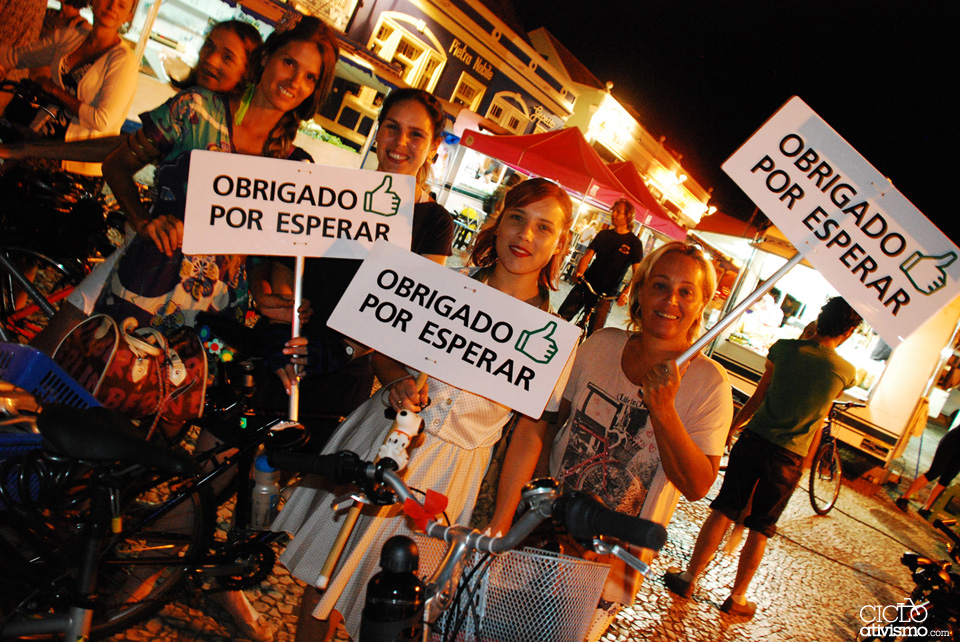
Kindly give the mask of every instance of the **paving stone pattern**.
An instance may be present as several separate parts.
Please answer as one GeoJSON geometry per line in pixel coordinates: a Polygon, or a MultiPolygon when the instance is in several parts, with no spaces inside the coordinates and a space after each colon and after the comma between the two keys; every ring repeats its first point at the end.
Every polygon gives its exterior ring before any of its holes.
{"type": "MultiPolygon", "coordinates": [[[[781,519],[779,535],[769,540],[765,557],[747,596],[760,606],[753,620],[723,614],[718,608],[729,592],[736,570],[736,555],[719,553],[691,599],[681,599],[668,591],[660,579],[668,566],[686,567],[710,500],[719,488],[719,480],[706,500],[694,503],[681,501],[669,529],[669,538],[634,606],[623,610],[602,638],[606,642],[643,639],[670,641],[680,640],[845,641],[856,639],[860,608],[868,604],[896,604],[908,595],[913,586],[908,570],[899,563],[900,555],[908,548],[938,559],[947,558],[947,548],[934,529],[916,515],[916,503],[908,515],[898,511],[892,502],[907,485],[877,487],[871,495],[844,486],[837,507],[826,517],[815,516],[809,504],[804,481],[781,519]]],[[[156,640],[214,642],[241,639],[227,614],[207,598],[183,595],[153,619],[112,639],[136,641],[156,640]]],[[[247,594],[256,608],[276,631],[277,641],[293,640],[298,602],[304,588],[278,564],[272,577],[247,594]]],[[[337,639],[349,639],[341,628],[337,639]]]]}

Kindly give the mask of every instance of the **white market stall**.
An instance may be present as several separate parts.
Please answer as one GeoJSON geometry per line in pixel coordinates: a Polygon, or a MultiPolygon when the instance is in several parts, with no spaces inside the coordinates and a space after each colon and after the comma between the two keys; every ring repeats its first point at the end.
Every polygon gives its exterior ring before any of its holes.
{"type": "MultiPolygon", "coordinates": [[[[855,355],[850,360],[863,371],[860,384],[846,394],[868,399],[868,407],[850,413],[839,435],[842,440],[888,463],[901,452],[907,438],[925,425],[928,396],[942,366],[941,349],[952,348],[960,310],[960,249],[913,206],[891,183],[799,98],[793,97],[724,163],[723,169],[787,237],[766,243],[789,257],[799,249],[803,258],[829,282],[815,302],[795,299],[799,307],[789,311],[796,321],[785,325],[780,318],[757,323],[775,303],[761,304],[761,294],[775,284],[806,291],[815,283],[813,269],[799,280],[776,282],[789,274],[785,266],[778,270],[760,242],[741,272],[740,291],[748,292],[736,313],[751,305],[758,318],[735,322],[731,315],[721,319],[706,336],[722,338],[714,354],[727,354],[731,362],[745,365],[738,375],[745,382],[761,369],[766,349],[784,325],[798,336],[801,323],[811,319],[834,287],[892,349],[883,368],[867,363],[880,360],[879,338],[863,332],[852,345],[869,356],[855,355]],[[768,280],[751,292],[749,281],[768,280]]],[[[790,258],[784,266],[799,264],[801,256],[790,258]]]]}
{"type": "MultiPolygon", "coordinates": [[[[844,393],[843,399],[866,401],[868,406],[844,412],[837,435],[841,440],[886,464],[900,455],[910,436],[919,435],[926,425],[929,398],[942,399],[947,393],[936,386],[941,368],[941,352],[953,349],[954,336],[960,317],[959,297],[892,350],[885,350],[886,343],[871,329],[865,328],[839,348],[838,353],[858,368],[858,385],[844,393]]],[[[807,323],[815,319],[821,305],[830,297],[839,294],[823,276],[806,263],[795,267],[775,285],[780,295],[777,303],[783,315],[783,321],[770,325],[749,317],[760,316],[759,312],[744,314],[721,334],[711,346],[711,356],[727,369],[737,397],[741,404],[752,393],[762,373],[768,347],[778,339],[797,337],[807,323]]],[[[741,268],[737,289],[731,293],[722,315],[731,309],[785,263],[796,251],[775,228],[768,228],[755,239],[697,230],[693,234],[732,259],[741,268]]],[[[939,405],[934,400],[935,411],[939,414],[939,405]]]]}

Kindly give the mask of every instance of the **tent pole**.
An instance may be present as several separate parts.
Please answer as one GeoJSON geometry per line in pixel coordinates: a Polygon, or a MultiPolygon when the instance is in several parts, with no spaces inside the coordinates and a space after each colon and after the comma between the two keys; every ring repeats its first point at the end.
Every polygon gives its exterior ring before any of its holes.
{"type": "Polygon", "coordinates": [[[590,192],[590,190],[594,183],[594,180],[591,176],[591,179],[586,190],[584,192],[580,199],[579,205],[574,216],[573,222],[571,228],[571,230],[575,229],[579,219],[581,209],[583,208],[585,204],[586,194],[590,192]]]}
{"type": "Polygon", "coordinates": [[[679,367],[692,358],[750,307],[772,288],[775,283],[784,276],[794,267],[804,259],[804,253],[799,252],[789,260],[775,273],[763,282],[735,308],[722,318],[688,349],[677,358],[676,362],[679,367]]]}

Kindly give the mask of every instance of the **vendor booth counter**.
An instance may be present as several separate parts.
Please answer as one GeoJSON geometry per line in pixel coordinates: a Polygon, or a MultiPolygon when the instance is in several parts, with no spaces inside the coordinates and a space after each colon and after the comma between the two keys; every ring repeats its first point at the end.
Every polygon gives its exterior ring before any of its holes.
{"type": "MultiPolygon", "coordinates": [[[[866,407],[852,409],[842,414],[834,433],[841,441],[886,465],[901,455],[911,436],[919,436],[926,427],[930,397],[936,394],[944,359],[941,354],[953,347],[960,318],[960,298],[919,328],[892,351],[869,329],[862,329],[837,350],[858,369],[858,384],[845,392],[840,399],[866,402],[866,407]]],[[[733,387],[734,401],[741,406],[754,391],[763,371],[768,347],[779,338],[797,338],[806,324],[815,319],[819,309],[828,298],[837,294],[822,276],[812,268],[798,265],[775,286],[781,291],[777,303],[782,304],[788,296],[801,304],[793,314],[784,314],[783,322],[764,326],[745,316],[715,341],[707,353],[726,368],[733,387]]],[[[742,276],[725,309],[731,309],[784,263],[781,252],[770,252],[771,242],[757,242],[725,235],[696,232],[702,234],[710,247],[718,248],[738,265],[742,276]]],[[[777,244],[787,244],[778,237],[777,244]]]]}

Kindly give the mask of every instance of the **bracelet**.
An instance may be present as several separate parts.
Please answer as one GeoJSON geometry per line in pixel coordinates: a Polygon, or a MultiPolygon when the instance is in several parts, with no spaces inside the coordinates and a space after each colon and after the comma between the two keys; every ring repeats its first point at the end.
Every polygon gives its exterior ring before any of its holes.
{"type": "Polygon", "coordinates": [[[135,133],[127,137],[126,142],[128,148],[138,161],[145,164],[150,164],[153,160],[153,156],[143,145],[137,138],[137,134],[135,133]]]}

